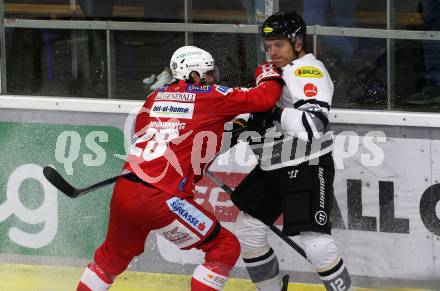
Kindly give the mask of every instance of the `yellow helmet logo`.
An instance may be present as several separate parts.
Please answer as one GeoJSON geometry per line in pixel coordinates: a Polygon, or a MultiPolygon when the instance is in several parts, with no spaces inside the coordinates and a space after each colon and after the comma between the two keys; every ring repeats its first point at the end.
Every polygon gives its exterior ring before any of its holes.
{"type": "Polygon", "coordinates": [[[264,33],[269,33],[273,31],[273,28],[269,27],[265,27],[263,30],[264,33]]]}

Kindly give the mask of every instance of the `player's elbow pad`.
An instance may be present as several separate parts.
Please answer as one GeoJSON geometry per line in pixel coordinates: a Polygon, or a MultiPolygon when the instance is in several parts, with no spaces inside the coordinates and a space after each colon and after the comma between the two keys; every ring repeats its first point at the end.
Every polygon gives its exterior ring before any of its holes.
{"type": "Polygon", "coordinates": [[[284,130],[289,134],[295,136],[301,140],[308,141],[312,141],[313,138],[318,139],[322,137],[327,130],[328,124],[328,119],[326,115],[321,112],[316,112],[302,111],[297,109],[291,108],[285,108],[281,115],[281,124],[284,130]]]}
{"type": "Polygon", "coordinates": [[[317,112],[312,112],[304,111],[302,117],[302,123],[307,133],[307,140],[312,142],[313,138],[318,139],[322,137],[326,131],[326,130],[328,123],[328,119],[326,123],[323,118],[327,119],[327,117],[323,116],[317,117],[317,112]]]}
{"type": "Polygon", "coordinates": [[[294,136],[301,140],[308,141],[309,137],[308,133],[303,125],[303,114],[304,112],[297,109],[291,108],[284,108],[282,112],[280,122],[283,129],[287,134],[294,136]]]}
{"type": "Polygon", "coordinates": [[[328,130],[329,121],[327,116],[328,115],[323,112],[319,111],[315,111],[311,112],[308,112],[311,121],[314,126],[313,132],[313,136],[316,138],[321,138],[328,130]]]}

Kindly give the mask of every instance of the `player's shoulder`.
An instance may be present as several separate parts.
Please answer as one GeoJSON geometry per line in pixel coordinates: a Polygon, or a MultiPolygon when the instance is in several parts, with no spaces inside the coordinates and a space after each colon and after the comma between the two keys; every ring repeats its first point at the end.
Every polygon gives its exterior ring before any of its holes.
{"type": "Polygon", "coordinates": [[[185,92],[192,93],[211,93],[213,89],[214,88],[210,85],[197,84],[193,83],[188,83],[190,84],[186,84],[185,91],[185,92]]]}
{"type": "Polygon", "coordinates": [[[212,95],[216,95],[225,96],[233,92],[234,89],[226,86],[215,84],[207,85],[206,83],[205,85],[199,84],[187,84],[186,89],[185,87],[185,92],[190,93],[196,93],[199,95],[205,95],[205,94],[210,96],[212,95]]]}
{"type": "Polygon", "coordinates": [[[291,77],[298,78],[324,78],[326,74],[326,70],[323,64],[320,60],[316,59],[314,55],[310,53],[300,58],[293,61],[283,68],[283,75],[285,76],[287,75],[291,77]]]}
{"type": "Polygon", "coordinates": [[[231,88],[226,86],[215,84],[213,84],[213,90],[214,92],[223,96],[226,96],[234,92],[234,88],[231,88]]]}

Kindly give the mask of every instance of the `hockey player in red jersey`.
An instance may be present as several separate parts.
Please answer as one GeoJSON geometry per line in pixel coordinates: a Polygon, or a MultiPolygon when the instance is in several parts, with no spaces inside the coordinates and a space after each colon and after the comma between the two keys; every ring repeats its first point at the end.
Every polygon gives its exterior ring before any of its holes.
{"type": "Polygon", "coordinates": [[[93,263],[89,263],[76,290],[83,291],[99,291],[108,289],[118,275],[124,271],[132,259],[142,253],[147,235],[153,230],[158,234],[184,250],[195,248],[205,251],[205,261],[196,267],[191,280],[191,290],[196,291],[221,290],[240,254],[240,247],[237,238],[220,224],[214,215],[193,201],[194,185],[203,175],[204,169],[219,151],[225,122],[242,113],[267,111],[275,105],[281,93],[280,74],[271,64],[260,65],[256,70],[257,87],[249,89],[229,88],[213,84],[215,77],[214,59],[208,52],[193,46],[186,46],[178,49],[172,56],[170,65],[175,81],[152,93],[148,98],[136,118],[135,130],[137,139],[134,143],[129,154],[124,168],[130,175],[119,178],[115,186],[110,206],[110,219],[106,238],[102,245],[96,250],[93,263]]]}

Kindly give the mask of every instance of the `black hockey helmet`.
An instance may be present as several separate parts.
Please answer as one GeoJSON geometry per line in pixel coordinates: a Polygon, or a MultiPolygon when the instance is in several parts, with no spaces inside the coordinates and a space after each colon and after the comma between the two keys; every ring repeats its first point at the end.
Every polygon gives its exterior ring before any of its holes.
{"type": "Polygon", "coordinates": [[[289,12],[279,12],[272,15],[268,17],[260,28],[260,32],[263,39],[268,39],[284,37],[288,37],[293,44],[297,35],[302,35],[305,39],[306,31],[306,25],[304,21],[300,15],[293,11],[289,12]]]}

